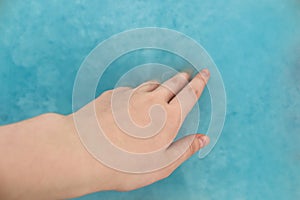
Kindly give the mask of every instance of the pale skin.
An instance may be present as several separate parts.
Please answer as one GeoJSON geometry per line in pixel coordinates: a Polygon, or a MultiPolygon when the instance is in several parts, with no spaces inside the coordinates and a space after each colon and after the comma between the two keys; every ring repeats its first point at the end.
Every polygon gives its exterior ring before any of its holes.
{"type": "MultiPolygon", "coordinates": [[[[89,193],[108,190],[129,191],[146,186],[167,177],[179,166],[196,152],[209,143],[209,138],[203,134],[192,134],[177,141],[173,142],[185,117],[199,98],[209,78],[209,71],[205,68],[191,80],[188,73],[179,73],[165,83],[147,82],[136,88],[120,88],[105,92],[92,102],[96,107],[98,121],[103,125],[106,135],[112,143],[130,152],[141,153],[163,149],[166,157],[173,151],[190,141],[189,148],[176,160],[163,168],[147,173],[128,173],[114,169],[100,162],[91,155],[84,146],[78,135],[72,114],[67,116],[51,113],[45,114],[20,122],[0,127],[0,199],[63,199],[81,196],[89,193]],[[148,124],[151,120],[147,114],[150,107],[155,104],[161,105],[167,113],[166,124],[157,135],[145,140],[140,140],[125,134],[122,131],[114,121],[110,102],[114,91],[118,92],[121,96],[130,90],[133,94],[129,106],[129,112],[135,122],[140,125],[148,124]],[[184,110],[180,110],[180,103],[183,104],[184,110]],[[190,98],[193,94],[197,99],[190,98]]],[[[84,112],[85,107],[90,106],[88,105],[76,112],[84,112]]]]}

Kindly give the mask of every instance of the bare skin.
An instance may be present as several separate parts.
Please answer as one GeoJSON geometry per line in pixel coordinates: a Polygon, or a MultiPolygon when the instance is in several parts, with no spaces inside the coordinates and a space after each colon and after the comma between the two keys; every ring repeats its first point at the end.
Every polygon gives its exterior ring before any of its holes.
{"type": "MultiPolygon", "coordinates": [[[[89,153],[80,140],[73,118],[73,114],[66,116],[50,113],[17,123],[0,127],[0,199],[63,199],[81,196],[92,192],[109,190],[126,191],[133,190],[153,183],[167,177],[181,164],[201,148],[209,143],[209,138],[202,134],[193,134],[174,142],[173,141],[186,116],[200,96],[209,78],[209,70],[203,70],[190,81],[188,73],[180,73],[164,83],[148,82],[136,88],[120,88],[105,92],[92,102],[75,113],[84,115],[89,106],[95,105],[97,111],[96,116],[108,139],[115,145],[129,152],[138,153],[152,152],[158,149],[162,151],[163,158],[167,159],[189,142],[190,144],[180,157],[165,167],[146,173],[128,173],[114,169],[100,162],[89,153]],[[114,92],[121,97],[131,92],[128,110],[134,122],[139,125],[144,126],[150,123],[149,109],[154,105],[160,105],[164,110],[167,117],[160,120],[165,120],[164,126],[152,137],[141,139],[130,136],[123,131],[114,120],[112,108],[110,103],[114,92]]],[[[158,124],[161,117],[154,115],[158,124]]],[[[91,116],[85,116],[87,121],[91,116]]],[[[116,109],[118,115],[118,108],[116,109]]]]}

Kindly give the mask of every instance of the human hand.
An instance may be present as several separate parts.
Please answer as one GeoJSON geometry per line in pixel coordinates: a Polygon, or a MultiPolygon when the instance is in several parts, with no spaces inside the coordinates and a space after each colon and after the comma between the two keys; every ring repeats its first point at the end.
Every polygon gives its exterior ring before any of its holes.
{"type": "MultiPolygon", "coordinates": [[[[142,84],[136,88],[132,88],[122,87],[107,91],[100,95],[95,101],[90,103],[74,114],[75,118],[82,120],[85,125],[83,133],[80,133],[81,139],[90,154],[91,159],[96,158],[101,161],[93,164],[95,179],[104,180],[100,177],[107,177],[109,185],[104,189],[126,191],[142,187],[167,177],[182,163],[201,148],[209,143],[209,138],[201,134],[193,134],[185,137],[175,142],[173,142],[185,118],[199,98],[209,78],[209,71],[206,69],[197,74],[189,83],[189,73],[179,73],[162,84],[151,81],[142,84]],[[116,152],[105,149],[105,152],[100,149],[107,145],[102,142],[107,139],[113,145],[131,154],[143,154],[159,152],[159,156],[151,159],[136,159],[132,161],[130,157],[120,157],[116,152]],[[95,105],[97,119],[101,129],[94,131],[91,122],[91,118],[96,117],[88,110],[93,110],[95,105]],[[150,166],[156,170],[148,170],[144,169],[150,166]],[[106,137],[97,138],[99,134],[106,137]],[[90,135],[93,140],[86,138],[90,135]],[[101,153],[101,156],[97,156],[96,153],[101,153]],[[129,174],[125,171],[134,172],[129,174]]],[[[103,183],[96,181],[93,191],[103,190],[103,183]]]]}

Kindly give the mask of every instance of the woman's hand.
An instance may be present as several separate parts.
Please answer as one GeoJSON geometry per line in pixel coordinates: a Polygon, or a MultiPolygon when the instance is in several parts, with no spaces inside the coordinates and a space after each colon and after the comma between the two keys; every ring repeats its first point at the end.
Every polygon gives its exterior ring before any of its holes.
{"type": "MultiPolygon", "coordinates": [[[[64,116],[53,114],[48,114],[15,124],[0,127],[0,157],[7,161],[0,161],[0,195],[9,198],[37,199],[44,198],[70,198],[98,191],[109,190],[127,191],[142,187],[167,177],[183,162],[209,142],[208,136],[200,134],[193,134],[173,142],[185,118],[200,96],[209,78],[209,72],[205,68],[190,81],[188,73],[179,73],[161,85],[156,82],[147,82],[135,88],[119,88],[105,92],[95,100],[72,115],[64,116]],[[120,162],[118,155],[102,150],[104,162],[92,153],[100,147],[97,140],[92,150],[87,145],[83,145],[85,132],[78,133],[73,117],[78,115],[87,125],[93,116],[86,113],[94,104],[101,132],[111,144],[131,154],[145,154],[155,152],[160,152],[159,157],[155,162],[160,167],[147,173],[142,173],[143,169],[134,173],[128,173],[123,170],[117,170],[115,166],[110,166],[104,159],[108,158],[113,162],[120,162]]],[[[150,160],[142,159],[132,163],[125,162],[120,166],[127,170],[139,166],[147,166],[152,164],[150,160]]],[[[86,125],[86,133],[91,133],[97,131],[86,125]]]]}
{"type": "MultiPolygon", "coordinates": [[[[142,187],[169,176],[177,167],[194,153],[209,142],[208,137],[200,134],[188,136],[174,143],[173,142],[186,116],[197,101],[203,90],[209,77],[209,70],[204,70],[198,74],[189,82],[189,73],[180,73],[176,75],[162,84],[155,82],[146,82],[136,88],[129,88],[123,87],[111,90],[105,92],[93,102],[75,113],[76,117],[85,120],[84,124],[88,124],[91,116],[86,116],[89,108],[93,109],[94,103],[97,117],[102,132],[111,143],[122,150],[132,154],[149,153],[160,151],[160,156],[155,161],[158,167],[154,172],[148,173],[140,173],[144,172],[142,168],[134,171],[136,173],[126,173],[112,169],[108,166],[108,174],[112,173],[113,180],[107,182],[113,182],[110,189],[126,191],[142,187]],[[163,167],[165,163],[169,163],[168,166],[163,167]]],[[[130,157],[126,158],[120,158],[113,152],[107,150],[102,157],[104,163],[109,159],[116,163],[120,160],[124,160],[129,161],[119,164],[125,171],[129,171],[134,167],[130,161],[130,157]]],[[[134,165],[143,166],[147,166],[151,165],[151,160],[143,159],[134,161],[134,165]]],[[[81,134],[87,134],[91,132],[98,134],[97,130],[86,130],[94,128],[88,125],[81,134]]],[[[103,146],[100,142],[95,141],[94,148],[103,146]]],[[[91,152],[97,152],[97,150],[92,149],[91,152]]],[[[102,165],[100,162],[95,165],[102,165]]],[[[111,168],[115,168],[112,163],[111,168]]],[[[101,183],[97,185],[101,188],[101,183]]],[[[86,146],[88,150],[90,146],[86,146]]]]}

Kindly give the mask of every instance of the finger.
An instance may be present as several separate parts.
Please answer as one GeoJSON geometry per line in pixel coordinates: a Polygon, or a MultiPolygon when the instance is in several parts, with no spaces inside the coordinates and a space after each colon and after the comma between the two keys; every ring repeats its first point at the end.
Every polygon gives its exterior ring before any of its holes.
{"type": "Polygon", "coordinates": [[[158,96],[162,97],[166,102],[168,102],[187,84],[190,76],[190,74],[186,72],[182,72],[177,74],[176,75],[166,81],[154,90],[154,92],[156,92],[158,96]]]}
{"type": "Polygon", "coordinates": [[[159,179],[165,178],[168,176],[177,168],[184,162],[187,160],[194,154],[209,143],[209,137],[205,135],[201,134],[193,134],[195,135],[190,135],[183,138],[171,144],[167,150],[166,151],[168,156],[175,157],[173,156],[179,153],[177,152],[183,152],[181,156],[174,162],[165,168],[159,171],[158,170],[158,175],[159,179]]]}
{"type": "Polygon", "coordinates": [[[137,91],[142,92],[150,92],[154,90],[158,87],[159,87],[160,83],[158,81],[152,80],[150,81],[148,81],[143,83],[136,88],[137,91]]]}
{"type": "Polygon", "coordinates": [[[184,119],[193,107],[200,97],[206,85],[210,75],[208,69],[204,69],[194,77],[174,98],[170,101],[170,105],[181,109],[182,117],[182,119],[184,119]]]}

